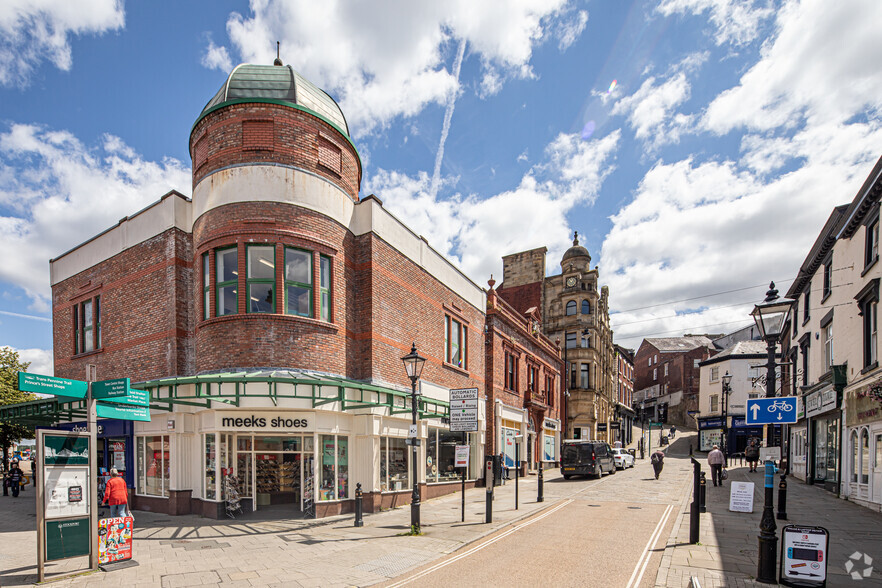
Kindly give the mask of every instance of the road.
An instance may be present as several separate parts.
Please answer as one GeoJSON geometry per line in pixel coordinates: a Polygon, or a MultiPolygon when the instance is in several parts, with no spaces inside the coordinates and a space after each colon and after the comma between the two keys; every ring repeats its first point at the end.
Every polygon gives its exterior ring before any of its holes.
{"type": "Polygon", "coordinates": [[[437,587],[491,585],[531,586],[536,585],[599,587],[653,587],[664,548],[691,480],[689,457],[668,456],[660,480],[655,480],[648,460],[638,461],[635,468],[608,475],[599,480],[579,478],[560,480],[545,485],[546,497],[561,498],[560,502],[533,517],[508,527],[442,559],[397,578],[386,586],[437,587]]]}

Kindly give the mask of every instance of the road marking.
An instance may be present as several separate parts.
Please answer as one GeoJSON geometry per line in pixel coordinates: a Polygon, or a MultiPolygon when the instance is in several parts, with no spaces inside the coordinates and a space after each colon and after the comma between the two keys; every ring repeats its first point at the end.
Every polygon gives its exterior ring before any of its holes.
{"type": "Polygon", "coordinates": [[[471,555],[496,542],[530,525],[543,519],[573,502],[570,498],[545,511],[539,515],[524,522],[518,524],[504,532],[462,553],[429,568],[417,574],[407,578],[397,583],[389,585],[388,588],[396,588],[403,586],[432,573],[444,567],[471,555]]]}
{"type": "Polygon", "coordinates": [[[668,505],[655,529],[652,534],[638,561],[626,587],[630,588],[638,586],[644,574],[649,561],[651,558],[651,550],[654,549],[669,517],[674,508],[674,505],[668,505]]]}

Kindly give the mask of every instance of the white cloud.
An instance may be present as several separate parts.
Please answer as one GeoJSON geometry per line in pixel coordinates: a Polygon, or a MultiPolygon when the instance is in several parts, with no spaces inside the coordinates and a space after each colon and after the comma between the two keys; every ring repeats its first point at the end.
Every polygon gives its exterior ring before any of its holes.
{"type": "Polygon", "coordinates": [[[0,9],[0,84],[26,86],[34,71],[43,60],[48,60],[61,70],[68,71],[72,65],[70,35],[98,34],[123,28],[125,17],[122,0],[82,0],[74,2],[70,0],[4,0],[0,9]]]}
{"type": "Polygon", "coordinates": [[[878,115],[882,102],[882,78],[879,74],[877,64],[882,62],[882,39],[876,25],[882,21],[882,3],[871,0],[844,0],[833,2],[821,0],[806,0],[802,2],[788,2],[777,14],[776,35],[764,45],[761,59],[742,76],[738,85],[723,93],[710,104],[704,119],[705,128],[721,135],[739,127],[763,131],[780,128],[794,128],[802,124],[841,123],[858,114],[878,115]]]}
{"type": "Polygon", "coordinates": [[[232,13],[226,25],[231,41],[245,61],[269,64],[275,56],[274,40],[281,40],[282,58],[310,80],[336,96],[356,132],[367,132],[388,125],[393,119],[415,115],[429,104],[444,104],[457,87],[455,77],[445,64],[451,63],[458,43],[465,41],[469,47],[469,55],[478,58],[483,71],[479,93],[485,96],[497,93],[507,79],[533,76],[530,64],[534,47],[557,35],[563,45],[580,33],[581,13],[572,16],[566,0],[523,0],[501,3],[458,0],[442,3],[380,1],[365,3],[251,0],[249,16],[232,13]]]}
{"type": "Polygon", "coordinates": [[[145,161],[118,138],[107,135],[99,147],[87,147],[67,131],[54,131],[41,126],[16,124],[0,135],[0,177],[8,178],[0,195],[0,206],[17,201],[17,195],[22,195],[16,206],[7,207],[8,213],[0,218],[0,250],[17,252],[0,265],[0,280],[21,287],[32,300],[31,308],[41,312],[48,311],[50,290],[47,261],[117,223],[119,219],[141,209],[173,188],[186,194],[191,182],[190,169],[177,160],[167,158],[161,162],[145,161]]]}
{"type": "Polygon", "coordinates": [[[564,18],[564,24],[558,29],[559,49],[562,51],[566,50],[577,40],[584,30],[588,21],[588,12],[584,10],[575,11],[575,17],[571,20],[564,18]]]}
{"type": "Polygon", "coordinates": [[[621,134],[617,131],[601,139],[583,142],[578,135],[561,134],[547,147],[543,163],[532,167],[514,189],[484,198],[459,195],[446,199],[431,198],[430,193],[431,179],[426,172],[411,176],[392,171],[380,170],[367,180],[367,193],[374,193],[384,202],[384,206],[419,234],[425,236],[433,247],[450,258],[477,283],[483,284],[491,273],[498,275],[502,255],[535,247],[548,246],[551,260],[560,256],[569,245],[570,230],[566,216],[576,205],[591,205],[595,200],[606,177],[615,169],[614,160],[621,134]]]}
{"type": "Polygon", "coordinates": [[[658,84],[655,77],[648,78],[634,94],[622,98],[616,102],[611,112],[613,114],[626,115],[629,123],[635,132],[635,137],[654,147],[669,143],[676,143],[682,131],[691,118],[683,116],[672,117],[673,110],[690,98],[690,85],[684,72],[680,72],[668,80],[658,84]]]}
{"type": "Polygon", "coordinates": [[[768,6],[768,2],[759,2],[752,0],[664,0],[657,6],[657,11],[666,16],[677,14],[691,13],[695,15],[708,12],[710,21],[716,29],[715,40],[718,45],[731,44],[738,46],[746,44],[754,40],[759,32],[761,23],[772,14],[772,9],[768,6]]]}
{"type": "Polygon", "coordinates": [[[201,60],[201,64],[208,69],[218,69],[225,72],[230,72],[233,67],[232,62],[226,47],[215,45],[213,41],[209,40],[209,44],[205,51],[201,60]]]}
{"type": "Polygon", "coordinates": [[[52,350],[34,348],[26,349],[17,349],[9,347],[18,352],[20,361],[30,363],[27,372],[32,373],[46,375],[54,375],[54,360],[52,350]]]}

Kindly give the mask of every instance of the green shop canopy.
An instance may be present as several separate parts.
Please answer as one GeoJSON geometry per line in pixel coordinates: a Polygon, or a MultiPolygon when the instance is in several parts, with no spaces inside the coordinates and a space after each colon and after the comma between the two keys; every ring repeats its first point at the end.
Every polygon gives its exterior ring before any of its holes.
{"type": "MultiPolygon", "coordinates": [[[[173,411],[175,406],[193,406],[207,409],[241,405],[244,398],[269,398],[276,407],[280,399],[309,399],[313,408],[328,404],[338,402],[345,411],[379,407],[385,408],[388,415],[411,413],[411,392],[305,370],[254,370],[165,378],[135,383],[131,387],[148,391],[150,410],[173,411]]],[[[0,406],[0,421],[46,426],[61,422],[85,420],[88,416],[86,401],[62,397],[36,400],[23,403],[0,406]]],[[[449,401],[420,396],[418,398],[418,416],[422,418],[449,418],[449,401]]]]}

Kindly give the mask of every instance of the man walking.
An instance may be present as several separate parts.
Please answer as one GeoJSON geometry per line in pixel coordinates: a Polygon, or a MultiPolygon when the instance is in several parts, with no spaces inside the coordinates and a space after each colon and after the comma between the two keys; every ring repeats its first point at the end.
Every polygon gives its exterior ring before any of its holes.
{"type": "Polygon", "coordinates": [[[718,445],[714,445],[711,452],[708,455],[707,462],[710,467],[714,486],[723,486],[723,480],[721,475],[725,460],[724,456],[718,445]]]}
{"type": "Polygon", "coordinates": [[[17,460],[13,460],[8,474],[9,483],[11,486],[13,497],[18,497],[21,487],[21,482],[24,476],[23,472],[20,468],[17,460]]]}
{"type": "Polygon", "coordinates": [[[115,467],[110,469],[111,477],[106,484],[104,502],[110,506],[110,515],[112,518],[128,516],[127,511],[127,487],[124,479],[119,476],[118,470],[115,467]]]}
{"type": "Polygon", "coordinates": [[[748,462],[749,468],[749,472],[757,472],[757,464],[759,457],[759,448],[755,439],[751,439],[749,446],[745,450],[745,458],[748,462]]]}
{"type": "Polygon", "coordinates": [[[665,455],[659,448],[651,455],[650,459],[654,472],[656,481],[658,480],[661,472],[663,468],[663,464],[665,455]]]}

